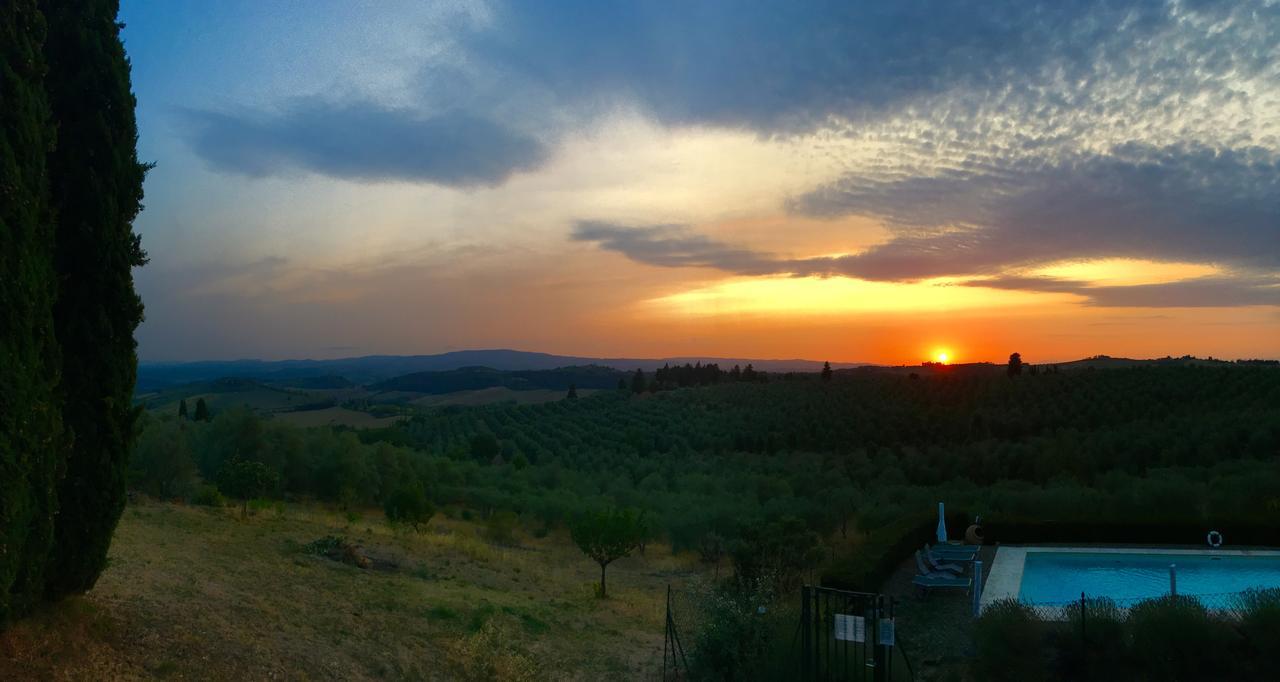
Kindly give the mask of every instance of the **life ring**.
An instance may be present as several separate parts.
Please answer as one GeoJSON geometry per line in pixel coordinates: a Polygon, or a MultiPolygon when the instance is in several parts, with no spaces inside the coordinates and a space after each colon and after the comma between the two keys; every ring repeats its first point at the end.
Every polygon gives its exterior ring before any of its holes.
{"type": "Polygon", "coordinates": [[[1215,530],[1208,532],[1207,541],[1210,546],[1216,548],[1220,547],[1224,541],[1221,533],[1215,530]]]}

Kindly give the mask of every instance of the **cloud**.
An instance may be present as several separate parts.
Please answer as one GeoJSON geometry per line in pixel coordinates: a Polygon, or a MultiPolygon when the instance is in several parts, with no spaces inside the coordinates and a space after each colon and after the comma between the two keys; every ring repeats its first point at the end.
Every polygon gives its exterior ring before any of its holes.
{"type": "Polygon", "coordinates": [[[743,274],[776,274],[784,265],[776,257],[729,245],[700,235],[690,233],[685,227],[673,225],[627,227],[599,221],[578,221],[570,237],[573,241],[594,242],[604,249],[621,253],[638,262],[665,267],[708,267],[743,274]]]}
{"type": "Polygon", "coordinates": [[[549,154],[542,142],[481,116],[458,110],[426,115],[409,109],[395,109],[359,101],[336,103],[319,99],[299,99],[279,112],[238,114],[191,110],[187,116],[192,128],[190,141],[196,152],[215,169],[257,177],[305,172],[358,181],[396,180],[462,187],[498,185],[515,173],[536,168],[549,154]]]}
{"type": "Polygon", "coordinates": [[[1055,2],[932,2],[913,0],[889,3],[811,2],[638,2],[602,3],[583,0],[576,2],[539,3],[511,2],[495,8],[493,23],[460,39],[470,56],[511,71],[567,100],[613,99],[635,101],[664,123],[742,126],[775,133],[824,126],[831,117],[854,119],[881,114],[917,97],[956,89],[981,90],[1024,84],[1049,61],[1069,79],[1085,75],[1102,46],[1136,41],[1178,20],[1163,3],[1055,2]]]}
{"type": "Polygon", "coordinates": [[[1123,286],[1092,286],[1086,282],[1040,277],[1008,276],[964,282],[965,286],[1075,294],[1085,297],[1087,304],[1105,307],[1213,307],[1255,305],[1280,305],[1280,277],[1207,277],[1174,282],[1123,286]]]}
{"type": "Polygon", "coordinates": [[[860,214],[880,217],[899,235],[888,242],[846,259],[843,266],[850,274],[889,279],[992,273],[1009,267],[1076,258],[1129,257],[1192,262],[1225,262],[1239,267],[1280,270],[1280,160],[1263,150],[1220,150],[1190,147],[1157,149],[1128,144],[1103,154],[1053,164],[1022,162],[995,171],[960,169],[933,176],[886,180],[854,174],[793,200],[791,210],[810,215],[860,214]]]}

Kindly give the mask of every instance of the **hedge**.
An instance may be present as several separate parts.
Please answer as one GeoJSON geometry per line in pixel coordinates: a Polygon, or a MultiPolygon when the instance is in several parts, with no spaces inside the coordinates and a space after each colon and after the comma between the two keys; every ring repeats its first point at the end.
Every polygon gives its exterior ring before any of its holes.
{"type": "MultiPolygon", "coordinates": [[[[936,513],[911,516],[872,531],[863,543],[850,553],[838,558],[825,569],[820,578],[821,586],[854,591],[876,592],[881,586],[913,552],[934,541],[938,518],[936,513]]],[[[946,514],[946,523],[949,537],[962,537],[973,516],[962,511],[953,511],[946,514]]]]}

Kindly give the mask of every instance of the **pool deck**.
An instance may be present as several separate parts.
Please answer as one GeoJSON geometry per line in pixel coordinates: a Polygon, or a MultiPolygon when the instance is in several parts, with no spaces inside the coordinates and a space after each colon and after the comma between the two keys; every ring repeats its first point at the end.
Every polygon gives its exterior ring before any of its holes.
{"type": "Polygon", "coordinates": [[[983,609],[996,600],[1019,597],[1026,556],[1027,552],[1064,553],[1127,554],[1146,554],[1175,556],[1196,555],[1265,556],[1280,556],[1280,550],[1270,549],[1230,549],[1162,548],[1135,546],[1021,546],[999,545],[984,584],[979,609],[983,609]]]}

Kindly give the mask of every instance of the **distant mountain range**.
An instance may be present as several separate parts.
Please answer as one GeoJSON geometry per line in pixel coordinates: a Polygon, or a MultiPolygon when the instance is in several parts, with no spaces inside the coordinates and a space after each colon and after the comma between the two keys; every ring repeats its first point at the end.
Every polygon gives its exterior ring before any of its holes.
{"type": "MultiPolygon", "coordinates": [[[[633,371],[638,368],[649,372],[666,364],[717,363],[724,369],[752,364],[755,369],[772,372],[810,372],[820,370],[824,362],[804,359],[772,359],[693,357],[641,358],[595,358],[498,349],[494,350],[465,350],[432,355],[398,356],[381,355],[327,360],[293,360],[273,361],[251,360],[185,362],[181,363],[140,363],[136,390],[143,393],[171,386],[228,377],[244,378],[267,382],[296,382],[302,379],[318,381],[337,381],[337,376],[356,384],[371,384],[420,372],[443,372],[480,367],[503,371],[549,370],[571,367],[599,366],[622,371],[633,371]]],[[[831,363],[835,369],[861,367],[867,363],[831,363]]]]}

